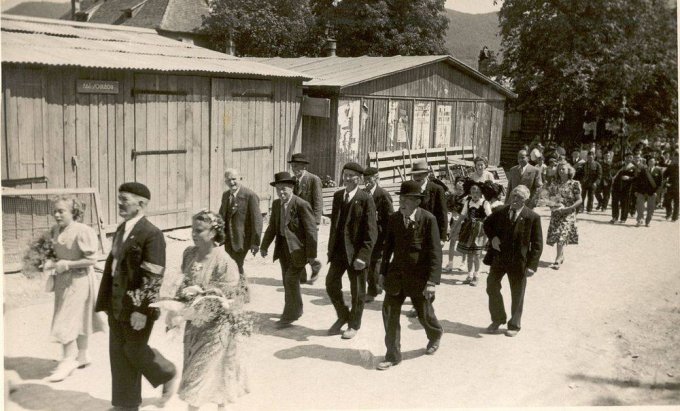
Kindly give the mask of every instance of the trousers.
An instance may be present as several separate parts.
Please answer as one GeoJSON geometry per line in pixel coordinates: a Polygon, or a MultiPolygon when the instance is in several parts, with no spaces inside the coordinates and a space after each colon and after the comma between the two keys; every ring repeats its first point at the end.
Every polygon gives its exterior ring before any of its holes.
{"type": "Polygon", "coordinates": [[[500,265],[492,265],[487,280],[487,287],[486,291],[489,298],[489,308],[492,322],[500,324],[506,324],[507,318],[503,298],[501,292],[501,280],[506,273],[510,284],[511,296],[511,317],[507,328],[510,330],[521,330],[521,322],[526,285],[526,276],[521,268],[512,267],[508,268],[500,265]]]}

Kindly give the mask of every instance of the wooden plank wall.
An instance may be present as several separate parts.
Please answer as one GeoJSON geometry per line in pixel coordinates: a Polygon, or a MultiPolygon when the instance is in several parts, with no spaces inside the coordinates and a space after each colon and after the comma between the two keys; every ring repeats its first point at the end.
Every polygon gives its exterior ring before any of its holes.
{"type": "MultiPolygon", "coordinates": [[[[289,81],[280,79],[274,82],[274,146],[272,154],[273,162],[273,169],[270,175],[267,176],[270,183],[273,179],[273,173],[289,170],[289,166],[288,161],[294,153],[301,152],[303,145],[303,118],[301,108],[302,99],[303,95],[301,83],[294,81],[289,81]]],[[[273,188],[269,185],[270,193],[270,204],[276,196],[273,188]]],[[[328,147],[329,143],[327,140],[320,143],[325,147],[328,147]]]]}
{"type": "Polygon", "coordinates": [[[327,176],[335,177],[337,133],[337,120],[338,102],[337,98],[330,98],[330,118],[306,116],[302,116],[302,140],[301,151],[310,161],[308,168],[309,171],[322,177],[327,176]]]}

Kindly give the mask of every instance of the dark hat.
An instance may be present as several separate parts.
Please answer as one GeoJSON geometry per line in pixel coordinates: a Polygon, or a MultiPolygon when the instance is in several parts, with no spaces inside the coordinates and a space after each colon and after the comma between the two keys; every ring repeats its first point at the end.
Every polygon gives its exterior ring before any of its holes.
{"type": "Polygon", "coordinates": [[[345,169],[354,171],[360,174],[364,174],[364,170],[362,166],[355,162],[348,162],[343,166],[343,170],[345,170],[345,169]]]}
{"type": "Polygon", "coordinates": [[[307,160],[305,155],[301,153],[297,153],[292,155],[290,161],[287,162],[290,163],[296,163],[309,164],[309,161],[307,160]]]}
{"type": "Polygon", "coordinates": [[[395,193],[398,195],[409,196],[413,196],[421,198],[425,196],[421,193],[421,184],[413,180],[409,180],[404,182],[401,184],[399,192],[395,193]]]}
{"type": "Polygon", "coordinates": [[[372,176],[378,174],[378,169],[374,167],[367,167],[364,171],[364,176],[372,176]]]}
{"type": "Polygon", "coordinates": [[[120,192],[125,192],[137,195],[146,199],[150,200],[151,195],[149,190],[144,184],[136,182],[126,182],[121,185],[118,190],[120,192]]]}
{"type": "Polygon", "coordinates": [[[275,186],[278,184],[288,184],[295,185],[296,183],[296,179],[292,177],[290,173],[283,171],[285,172],[280,172],[275,174],[274,177],[274,181],[270,183],[271,186],[275,186]]]}
{"type": "Polygon", "coordinates": [[[415,162],[412,166],[411,172],[412,174],[429,173],[428,163],[424,160],[420,160],[415,162]]]}

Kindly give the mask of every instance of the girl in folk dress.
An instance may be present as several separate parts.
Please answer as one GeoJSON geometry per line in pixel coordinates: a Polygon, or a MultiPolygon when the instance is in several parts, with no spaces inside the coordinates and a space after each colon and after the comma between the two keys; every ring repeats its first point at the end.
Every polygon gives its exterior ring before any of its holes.
{"type": "MultiPolygon", "coordinates": [[[[248,392],[248,383],[244,365],[239,354],[241,340],[231,331],[229,324],[213,322],[197,325],[187,318],[184,337],[184,363],[181,382],[178,392],[179,397],[189,405],[188,410],[198,410],[203,404],[216,403],[219,410],[225,410],[225,403],[230,403],[248,392]]],[[[224,241],[224,223],[220,216],[208,211],[202,211],[193,217],[192,236],[195,245],[185,249],[181,266],[185,285],[195,285],[204,290],[211,288],[218,288],[229,298],[234,299],[229,310],[239,310],[245,297],[244,291],[239,285],[239,272],[228,267],[229,257],[223,247],[218,245],[224,241]]]]}
{"type": "Polygon", "coordinates": [[[546,243],[551,246],[556,245],[557,250],[555,262],[550,266],[557,271],[564,261],[564,250],[567,245],[572,244],[578,244],[578,234],[576,226],[576,212],[582,203],[580,183],[574,179],[575,169],[565,161],[558,164],[557,177],[549,187],[550,204],[552,209],[546,243]]]}
{"type": "Polygon", "coordinates": [[[483,222],[485,218],[491,214],[491,208],[489,202],[482,197],[481,183],[470,180],[466,180],[465,185],[466,191],[469,195],[468,199],[464,203],[459,222],[460,226],[460,232],[457,250],[467,255],[468,276],[466,280],[471,286],[476,286],[478,281],[478,275],[480,267],[480,256],[486,245],[486,237],[483,230],[483,222]]]}
{"type": "MultiPolygon", "coordinates": [[[[458,222],[463,207],[465,194],[464,187],[464,183],[465,177],[459,176],[456,178],[453,192],[447,194],[447,208],[451,215],[450,222],[449,246],[448,257],[448,262],[443,271],[451,273],[454,270],[462,270],[461,266],[454,267],[453,262],[455,256],[457,255],[456,246],[458,239],[460,226],[458,222]]],[[[465,262],[466,255],[462,253],[462,259],[460,264],[464,264],[465,262]]]]}
{"type": "Polygon", "coordinates": [[[104,330],[104,323],[94,311],[96,295],[96,283],[93,267],[96,261],[99,244],[95,230],[80,222],[86,206],[73,196],[60,196],[53,200],[53,215],[57,224],[51,228],[50,234],[54,247],[54,251],[58,259],[54,264],[47,263],[47,269],[55,269],[54,286],[55,299],[51,334],[52,338],[63,346],[63,358],[55,370],[46,380],[52,382],[62,381],[76,369],[85,367],[91,363],[87,353],[89,334],[104,330]]]}

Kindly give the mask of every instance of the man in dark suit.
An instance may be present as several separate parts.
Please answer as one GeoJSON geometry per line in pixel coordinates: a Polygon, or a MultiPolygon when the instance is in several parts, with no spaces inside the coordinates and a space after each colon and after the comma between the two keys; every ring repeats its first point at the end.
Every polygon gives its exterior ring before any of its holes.
{"type": "Polygon", "coordinates": [[[174,392],[176,371],[174,365],[147,344],[155,321],[159,315],[158,310],[149,306],[157,297],[165,266],[165,242],[162,232],[144,217],[144,211],[150,199],[150,193],[147,187],[140,183],[131,182],[120,185],[118,196],[119,215],[125,220],[116,230],[111,251],[107,259],[98,294],[95,310],[107,312],[109,327],[109,350],[112,379],[112,403],[115,409],[136,411],[141,403],[141,378],[142,374],[154,387],[164,384],[162,401],[167,401],[174,392]]]}
{"type": "Polygon", "coordinates": [[[583,167],[583,175],[581,180],[582,190],[582,199],[586,206],[586,212],[591,214],[593,207],[594,195],[596,190],[602,179],[602,168],[599,162],[595,161],[595,153],[591,151],[588,151],[587,156],[587,160],[583,167]]]}
{"type": "Polygon", "coordinates": [[[237,169],[226,169],[225,174],[225,183],[228,189],[223,193],[219,214],[225,222],[225,249],[232,259],[236,262],[242,282],[245,286],[246,280],[244,270],[244,260],[249,250],[254,256],[259,250],[260,241],[262,230],[262,218],[258,196],[246,187],[240,184],[240,175],[237,169]]]}
{"type": "Polygon", "coordinates": [[[383,254],[383,266],[381,270],[381,281],[384,285],[386,294],[382,309],[384,325],[386,333],[385,342],[387,350],[384,361],[378,364],[377,369],[384,370],[401,363],[400,338],[400,316],[402,304],[408,295],[417,311],[419,321],[425,330],[428,340],[426,354],[432,355],[438,350],[443,330],[434,312],[432,302],[435,292],[435,286],[439,284],[441,273],[442,252],[436,219],[431,213],[418,207],[423,197],[420,184],[414,181],[408,181],[401,184],[399,195],[400,199],[399,212],[392,214],[389,220],[383,254]]]}
{"type": "Polygon", "coordinates": [[[377,236],[376,210],[372,197],[364,191],[359,189],[359,183],[364,170],[358,163],[350,162],[343,166],[343,179],[345,188],[336,192],[333,199],[330,233],[328,247],[328,260],[331,265],[326,278],[326,290],[336,311],[338,319],[329,330],[330,335],[339,334],[344,324],[348,322],[348,328],[342,334],[342,339],[352,339],[360,328],[366,290],[367,268],[377,236]],[[349,276],[351,293],[351,311],[345,304],[342,291],[342,276],[346,270],[349,276]]]}
{"type": "Polygon", "coordinates": [[[428,211],[435,216],[437,223],[441,241],[445,241],[447,237],[448,219],[445,190],[440,186],[428,180],[429,170],[428,164],[423,160],[414,163],[412,167],[412,179],[420,184],[421,192],[424,196],[420,204],[420,208],[428,211]]]}
{"type": "MultiPolygon", "coordinates": [[[[507,174],[508,182],[507,193],[511,193],[514,188],[522,184],[530,190],[530,198],[526,205],[527,207],[532,208],[535,206],[542,186],[541,171],[537,168],[529,164],[529,159],[526,150],[520,150],[517,155],[518,161],[518,165],[511,168],[507,174]]],[[[510,196],[508,195],[505,202],[508,205],[510,201],[510,196]]]]}
{"type": "Polygon", "coordinates": [[[511,337],[516,336],[521,328],[521,319],[527,278],[533,276],[537,269],[543,246],[540,217],[525,205],[530,198],[530,191],[526,186],[518,185],[508,196],[510,204],[501,207],[485,219],[483,227],[486,235],[491,241],[491,246],[497,253],[492,262],[487,280],[487,291],[492,322],[487,329],[490,334],[498,332],[500,325],[506,323],[507,318],[501,293],[501,280],[507,273],[511,291],[511,315],[505,335],[511,337]]]}
{"type": "MultiPolygon", "coordinates": [[[[289,163],[296,179],[293,194],[309,203],[314,213],[317,229],[321,222],[323,208],[322,183],[319,177],[307,171],[306,169],[309,162],[302,153],[297,153],[292,155],[291,159],[289,163]]],[[[306,270],[301,277],[301,283],[313,284],[317,280],[322,264],[318,259],[315,258],[309,262],[312,269],[312,274],[308,282],[306,270]]]]}
{"type": "Polygon", "coordinates": [[[365,191],[371,195],[374,201],[376,208],[376,212],[378,233],[376,242],[374,246],[369,266],[367,282],[368,286],[365,302],[373,302],[376,296],[382,293],[382,288],[379,283],[380,268],[382,255],[383,246],[389,220],[389,216],[394,212],[392,199],[389,193],[379,185],[380,177],[377,168],[369,167],[364,170],[365,187],[365,191]]]}
{"type": "Polygon", "coordinates": [[[316,259],[317,251],[317,229],[311,207],[307,202],[294,195],[293,191],[296,181],[288,172],[275,173],[275,181],[269,184],[275,187],[279,198],[273,202],[271,219],[263,237],[260,253],[264,258],[271,243],[275,239],[274,261],[279,260],[282,272],[284,289],[284,309],[279,322],[279,327],[286,327],[299,318],[303,312],[303,306],[300,289],[300,278],[305,269],[305,264],[316,259]]]}

